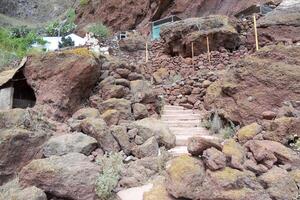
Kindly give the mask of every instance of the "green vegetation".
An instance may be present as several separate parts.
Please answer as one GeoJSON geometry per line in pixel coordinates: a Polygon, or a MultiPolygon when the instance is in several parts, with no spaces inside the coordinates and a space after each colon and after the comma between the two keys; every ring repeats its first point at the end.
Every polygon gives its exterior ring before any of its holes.
{"type": "Polygon", "coordinates": [[[88,28],[88,31],[92,33],[97,37],[104,38],[108,37],[110,33],[110,31],[106,26],[101,23],[96,23],[98,24],[93,24],[92,26],[88,28]]]}
{"type": "Polygon", "coordinates": [[[118,153],[112,153],[112,154],[101,157],[97,162],[102,170],[97,179],[95,184],[96,186],[96,193],[100,200],[106,200],[108,199],[112,196],[112,192],[113,190],[117,185],[120,177],[120,173],[123,166],[123,162],[122,155],[118,153]]]}
{"type": "Polygon", "coordinates": [[[58,20],[52,22],[46,26],[45,31],[48,36],[54,36],[52,37],[59,36],[65,36],[71,33],[76,27],[75,21],[76,17],[76,14],[74,9],[70,9],[67,11],[66,18],[63,22],[59,22],[58,20]]]}
{"type": "Polygon", "coordinates": [[[89,0],[80,0],[80,5],[82,6],[86,6],[89,2],[89,0]]]}
{"type": "Polygon", "coordinates": [[[71,47],[75,45],[75,43],[72,39],[71,37],[62,37],[61,42],[59,42],[59,48],[71,47]]]}
{"type": "Polygon", "coordinates": [[[44,41],[34,32],[30,30],[25,27],[21,27],[19,28],[15,28],[11,30],[0,28],[0,60],[0,66],[3,66],[8,64],[12,61],[18,58],[20,58],[26,55],[31,48],[31,45],[35,43],[44,44],[44,41]]]}

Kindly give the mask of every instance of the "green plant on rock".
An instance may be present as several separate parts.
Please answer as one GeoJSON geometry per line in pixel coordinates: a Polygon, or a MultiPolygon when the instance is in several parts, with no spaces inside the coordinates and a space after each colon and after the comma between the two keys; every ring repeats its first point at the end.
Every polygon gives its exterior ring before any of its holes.
{"type": "Polygon", "coordinates": [[[48,36],[54,36],[52,37],[61,36],[65,36],[71,33],[75,30],[76,26],[75,22],[76,16],[75,10],[73,9],[69,9],[66,14],[66,18],[64,21],[60,22],[57,20],[52,22],[45,27],[45,32],[46,32],[48,36]]]}
{"type": "Polygon", "coordinates": [[[62,37],[61,42],[59,42],[59,48],[71,47],[75,45],[75,43],[72,39],[71,37],[62,37]]]}
{"type": "Polygon", "coordinates": [[[120,178],[120,174],[121,170],[123,167],[123,159],[121,154],[119,153],[112,153],[108,155],[106,155],[97,160],[97,162],[102,170],[102,171],[97,178],[95,185],[96,185],[96,193],[100,200],[108,200],[112,195],[113,190],[117,185],[120,178]]]}
{"type": "Polygon", "coordinates": [[[108,37],[110,33],[109,29],[103,24],[102,23],[99,23],[95,24],[88,28],[88,31],[92,33],[97,37],[104,38],[108,37]]]}
{"type": "Polygon", "coordinates": [[[89,1],[90,0],[80,0],[80,5],[82,6],[84,6],[88,5],[89,1]]]}

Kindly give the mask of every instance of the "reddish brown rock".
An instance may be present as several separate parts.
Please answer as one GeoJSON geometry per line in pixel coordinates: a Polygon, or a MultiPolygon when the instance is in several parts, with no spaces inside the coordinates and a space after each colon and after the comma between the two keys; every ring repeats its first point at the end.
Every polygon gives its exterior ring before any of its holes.
{"type": "Polygon", "coordinates": [[[205,165],[206,165],[208,169],[213,170],[213,171],[221,169],[226,167],[226,158],[224,154],[220,151],[213,147],[204,151],[203,156],[205,165]]]}
{"type": "Polygon", "coordinates": [[[25,75],[30,86],[32,86],[36,94],[36,104],[44,106],[44,111],[46,111],[48,115],[54,117],[55,119],[62,120],[74,113],[90,95],[94,86],[98,79],[101,73],[100,70],[101,68],[95,57],[86,49],[76,49],[74,50],[68,50],[61,52],[49,53],[45,55],[32,56],[28,60],[25,67],[25,75]]]}
{"type": "Polygon", "coordinates": [[[300,46],[287,47],[279,46],[273,46],[262,49],[254,55],[246,57],[239,62],[236,67],[232,68],[224,75],[222,79],[212,84],[208,89],[205,98],[205,106],[207,109],[214,108],[223,110],[226,118],[241,124],[249,124],[254,122],[261,117],[261,113],[267,110],[274,110],[280,108],[283,102],[299,99],[300,84],[300,46]]]}
{"type": "Polygon", "coordinates": [[[219,150],[223,149],[222,148],[222,146],[219,140],[214,138],[210,139],[201,137],[193,137],[188,139],[188,150],[192,155],[197,156],[202,155],[205,150],[210,148],[213,147],[219,150]]]}

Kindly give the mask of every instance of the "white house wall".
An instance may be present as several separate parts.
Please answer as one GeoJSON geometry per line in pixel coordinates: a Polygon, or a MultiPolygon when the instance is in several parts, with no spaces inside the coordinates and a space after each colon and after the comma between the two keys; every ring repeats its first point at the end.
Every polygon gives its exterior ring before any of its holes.
{"type": "Polygon", "coordinates": [[[11,109],[13,104],[13,95],[14,89],[13,87],[10,87],[6,88],[0,89],[0,110],[4,110],[11,109]]]}

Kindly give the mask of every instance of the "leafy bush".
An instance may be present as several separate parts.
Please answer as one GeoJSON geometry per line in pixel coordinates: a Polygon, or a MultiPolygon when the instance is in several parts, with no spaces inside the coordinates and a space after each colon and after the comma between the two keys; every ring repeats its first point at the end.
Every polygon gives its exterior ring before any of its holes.
{"type": "Polygon", "coordinates": [[[71,33],[76,27],[75,21],[76,17],[75,11],[74,9],[70,9],[67,11],[66,18],[63,22],[59,23],[61,22],[57,21],[52,22],[47,26],[45,28],[45,32],[46,32],[48,36],[56,37],[57,36],[65,36],[71,33]]]}
{"type": "Polygon", "coordinates": [[[26,37],[26,35],[28,35],[30,31],[30,29],[26,26],[19,26],[21,27],[17,27],[11,28],[10,32],[11,30],[11,36],[17,38],[26,37]]]}
{"type": "Polygon", "coordinates": [[[16,55],[19,58],[25,56],[28,51],[31,47],[31,45],[35,43],[44,44],[45,42],[35,33],[31,31],[27,34],[22,37],[14,37],[9,30],[2,28],[0,28],[0,47],[1,51],[5,51],[9,53],[9,52],[16,55]]]}
{"type": "Polygon", "coordinates": [[[104,25],[101,23],[97,23],[99,24],[95,24],[90,27],[89,27],[88,31],[92,33],[97,37],[104,38],[108,37],[110,33],[109,29],[104,25]]]}
{"type": "Polygon", "coordinates": [[[123,159],[121,154],[117,153],[112,153],[112,154],[101,157],[97,162],[100,166],[102,168],[102,172],[99,175],[97,179],[95,184],[96,186],[96,193],[98,197],[102,200],[106,200],[110,198],[112,194],[113,189],[116,187],[120,178],[120,173],[123,166],[123,159]]]}
{"type": "Polygon", "coordinates": [[[80,5],[82,6],[86,6],[89,2],[89,0],[80,0],[80,5]]]}
{"type": "Polygon", "coordinates": [[[72,39],[71,37],[62,37],[61,42],[59,42],[59,48],[70,47],[75,45],[75,43],[72,39]]]}

